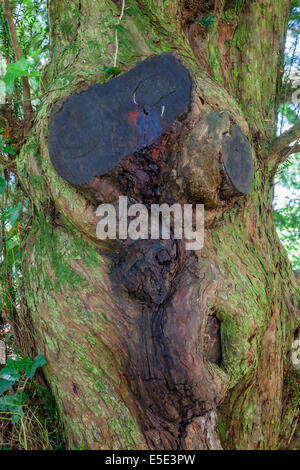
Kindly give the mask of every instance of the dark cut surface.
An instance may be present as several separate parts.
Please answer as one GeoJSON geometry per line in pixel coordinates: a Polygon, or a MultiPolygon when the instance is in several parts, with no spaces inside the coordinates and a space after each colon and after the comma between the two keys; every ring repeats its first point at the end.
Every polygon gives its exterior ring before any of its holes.
{"type": "Polygon", "coordinates": [[[254,169],[251,148],[249,141],[238,125],[234,124],[231,128],[231,135],[225,135],[223,139],[222,149],[224,165],[227,173],[235,189],[239,192],[245,194],[249,194],[251,189],[251,185],[254,173],[254,169]]]}
{"type": "Polygon", "coordinates": [[[49,134],[49,151],[51,160],[56,170],[62,178],[73,184],[83,184],[89,182],[94,176],[106,174],[113,169],[127,156],[155,142],[171,125],[180,114],[188,110],[190,103],[192,82],[188,72],[171,53],[152,57],[138,64],[128,72],[103,84],[93,84],[88,90],[78,94],[71,95],[51,120],[49,134]]]}

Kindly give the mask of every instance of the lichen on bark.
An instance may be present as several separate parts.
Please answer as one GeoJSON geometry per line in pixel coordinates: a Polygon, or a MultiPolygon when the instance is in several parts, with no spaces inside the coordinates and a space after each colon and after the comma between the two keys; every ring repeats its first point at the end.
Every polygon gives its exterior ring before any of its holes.
{"type": "MultiPolygon", "coordinates": [[[[174,138],[170,137],[161,159],[180,170],[177,155],[187,155],[197,139],[206,144],[212,156],[203,167],[196,160],[202,152],[189,153],[191,167],[176,194],[175,183],[170,195],[208,203],[204,249],[188,262],[170,289],[171,302],[164,307],[167,335],[166,343],[175,360],[174,373],[176,380],[163,369],[153,391],[134,362],[135,354],[145,357],[138,322],[147,322],[155,301],[131,295],[138,290],[126,278],[122,263],[136,255],[128,246],[119,271],[115,270],[116,246],[97,240],[94,206],[81,190],[61,179],[51,165],[48,150],[49,117],[60,100],[94,82],[101,83],[107,79],[102,67],[112,67],[115,50],[115,32],[120,12],[117,3],[109,0],[76,0],[69,2],[51,0],[49,11],[51,59],[42,79],[45,95],[30,136],[18,159],[18,172],[23,187],[32,202],[32,223],[24,241],[23,267],[25,295],[31,318],[36,349],[47,357],[46,377],[57,401],[68,447],[75,448],[83,443],[90,449],[131,449],[220,448],[219,437],[224,448],[251,449],[274,449],[287,447],[292,438],[299,410],[283,405],[284,379],[291,371],[291,346],[299,321],[296,283],[285,253],[278,240],[272,218],[272,169],[265,163],[266,149],[275,124],[277,72],[287,22],[288,2],[246,1],[238,12],[223,2],[213,10],[216,22],[208,32],[185,17],[186,1],[127,0],[122,26],[126,29],[119,36],[118,64],[124,73],[151,55],[174,51],[190,73],[194,83],[192,104],[189,116],[174,138]],[[208,170],[219,171],[220,147],[216,137],[211,146],[207,129],[211,113],[222,114],[224,127],[231,119],[247,135],[252,146],[255,171],[251,194],[221,198],[217,173],[210,175],[218,184],[211,184],[208,170]],[[214,315],[220,323],[222,362],[218,365],[208,361],[202,353],[208,315],[214,315]],[[197,363],[199,368],[190,367],[197,379],[179,386],[186,365],[197,363]],[[211,397],[199,392],[201,381],[212,385],[211,397]],[[159,401],[168,398],[173,407],[164,414],[159,401]],[[261,147],[254,138],[258,131],[266,139],[261,147]],[[198,392],[206,396],[201,405],[198,392]],[[181,326],[187,337],[178,335],[181,326]]],[[[159,368],[166,360],[161,352],[159,368]]]]}

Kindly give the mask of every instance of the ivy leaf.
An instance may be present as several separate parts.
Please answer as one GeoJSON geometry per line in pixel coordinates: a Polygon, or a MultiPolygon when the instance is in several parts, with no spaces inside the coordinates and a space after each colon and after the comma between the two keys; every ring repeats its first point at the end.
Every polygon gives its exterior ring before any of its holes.
{"type": "Polygon", "coordinates": [[[6,182],[5,178],[4,178],[0,176],[0,194],[1,194],[5,191],[6,187],[6,182]]]}
{"type": "Polygon", "coordinates": [[[12,228],[14,227],[16,223],[19,216],[20,211],[22,207],[22,204],[20,203],[18,203],[16,207],[15,207],[11,213],[9,218],[9,222],[12,228]]]}
{"type": "Polygon", "coordinates": [[[38,357],[37,355],[32,363],[31,361],[31,366],[25,369],[25,366],[24,369],[26,374],[28,378],[32,379],[38,367],[42,367],[47,364],[47,362],[44,357],[43,355],[38,355],[38,357]]]}
{"type": "Polygon", "coordinates": [[[8,381],[12,381],[14,382],[20,379],[20,372],[22,368],[22,365],[20,365],[21,361],[20,359],[13,359],[9,358],[6,365],[0,372],[0,377],[8,381]]]}
{"type": "Polygon", "coordinates": [[[23,407],[27,399],[27,395],[22,391],[19,391],[13,395],[7,395],[0,397],[0,411],[7,411],[14,414],[13,419],[12,417],[12,422],[17,423],[20,419],[20,417],[24,416],[23,407]]]}
{"type": "Polygon", "coordinates": [[[32,378],[31,374],[33,363],[31,359],[29,358],[23,358],[19,361],[19,365],[20,371],[23,369],[25,373],[25,375],[29,377],[30,378],[32,378]]]}
{"type": "Polygon", "coordinates": [[[38,367],[42,367],[47,363],[43,355],[38,355],[33,361],[29,358],[25,358],[19,359],[21,358],[13,359],[9,358],[5,367],[0,371],[0,375],[3,379],[12,381],[16,381],[20,379],[20,373],[23,369],[27,377],[31,379],[34,375],[38,367]]]}
{"type": "Polygon", "coordinates": [[[15,380],[10,380],[0,379],[0,395],[1,395],[7,391],[15,382],[15,380]]]}

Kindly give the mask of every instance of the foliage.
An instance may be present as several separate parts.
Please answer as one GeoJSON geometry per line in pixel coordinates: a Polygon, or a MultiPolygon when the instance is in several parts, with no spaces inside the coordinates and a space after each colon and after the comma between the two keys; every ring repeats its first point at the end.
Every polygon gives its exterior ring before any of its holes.
{"type": "Polygon", "coordinates": [[[46,359],[41,355],[37,355],[33,362],[30,358],[9,358],[5,367],[0,372],[0,412],[4,412],[7,411],[12,414],[12,422],[18,422],[23,415],[24,417],[23,407],[27,400],[27,396],[24,391],[28,379],[32,379],[38,367],[43,367],[46,363],[46,359]],[[19,386],[16,392],[17,393],[1,396],[11,388],[16,382],[20,382],[25,376],[26,380],[24,384],[19,386]]]}
{"type": "MultiPolygon", "coordinates": [[[[11,5],[18,41],[23,55],[18,61],[10,37],[8,25],[0,2],[0,53],[6,62],[6,72],[4,78],[6,89],[6,99],[9,111],[6,115],[0,107],[0,273],[0,325],[7,321],[13,323],[15,315],[22,309],[21,302],[22,282],[20,268],[21,249],[20,245],[22,232],[30,221],[30,205],[19,185],[15,168],[15,157],[18,153],[16,132],[22,132],[23,107],[22,77],[28,77],[32,101],[33,109],[37,109],[41,95],[40,86],[41,76],[48,57],[48,43],[47,2],[35,0],[11,0],[11,5]]],[[[58,418],[52,395],[47,388],[41,387],[33,377],[38,367],[42,367],[45,363],[43,356],[39,355],[34,360],[18,357],[8,359],[6,366],[0,372],[0,449],[49,449],[61,447],[58,429],[58,418]]],[[[5,339],[7,343],[10,333],[5,339]]]]}
{"type": "Polygon", "coordinates": [[[7,320],[11,320],[19,305],[20,275],[19,265],[21,253],[20,248],[20,237],[23,227],[21,220],[23,216],[28,218],[28,208],[29,204],[19,186],[14,169],[17,136],[13,126],[18,130],[23,115],[21,78],[28,76],[34,108],[38,105],[40,75],[48,56],[47,3],[34,0],[12,0],[11,4],[18,41],[23,55],[18,61],[16,58],[2,4],[0,4],[0,53],[4,58],[7,65],[4,79],[6,86],[7,103],[9,107],[9,114],[8,118],[0,111],[0,235],[1,239],[0,252],[0,269],[1,273],[0,292],[0,306],[2,314],[7,320]]]}
{"type": "MultiPolygon", "coordinates": [[[[290,260],[294,269],[300,269],[300,245],[299,232],[300,222],[299,218],[300,210],[300,153],[291,155],[287,161],[280,165],[276,176],[275,185],[274,219],[279,237],[286,249],[290,260]],[[282,195],[286,195],[282,203],[282,195]],[[279,205],[279,199],[281,199],[281,203],[279,205]]],[[[278,134],[282,133],[295,123],[299,119],[300,107],[300,103],[291,103],[291,90],[300,85],[299,81],[293,82],[295,75],[295,71],[299,69],[300,61],[299,50],[300,0],[292,0],[290,10],[289,23],[285,49],[283,82],[281,102],[278,111],[278,134]]]]}
{"type": "Polygon", "coordinates": [[[279,237],[286,249],[294,269],[300,269],[300,223],[299,219],[300,209],[300,199],[299,195],[300,187],[300,152],[291,156],[288,161],[280,166],[276,176],[275,188],[275,194],[286,193],[285,199],[285,203],[281,206],[276,205],[276,199],[275,197],[274,219],[279,237]]]}
{"type": "Polygon", "coordinates": [[[3,13],[3,9],[0,5],[0,51],[7,63],[7,71],[5,76],[6,90],[6,94],[12,94],[12,106],[15,113],[21,113],[20,103],[22,102],[22,90],[20,78],[27,75],[30,79],[30,85],[34,104],[39,103],[35,99],[39,97],[39,87],[40,75],[48,57],[48,40],[47,7],[46,1],[30,0],[13,0],[11,4],[13,11],[13,17],[18,39],[23,57],[17,61],[14,53],[11,42],[7,23],[3,13]]]}
{"type": "Polygon", "coordinates": [[[103,72],[104,72],[104,78],[106,79],[117,76],[118,75],[121,73],[121,69],[118,65],[117,67],[104,67],[100,70],[103,72]]]}
{"type": "Polygon", "coordinates": [[[0,450],[12,450],[16,449],[33,450],[44,449],[42,450],[58,449],[62,449],[62,443],[58,419],[58,415],[53,397],[49,389],[38,382],[41,380],[35,377],[37,369],[44,366],[47,363],[42,355],[37,355],[33,361],[27,357],[22,358],[15,353],[14,343],[10,338],[9,328],[0,329],[0,334],[6,342],[10,357],[7,362],[6,366],[0,370],[0,450]],[[8,347],[9,343],[13,347],[8,347]]]}
{"type": "Polygon", "coordinates": [[[2,3],[0,3],[0,54],[5,60],[7,65],[4,79],[6,86],[6,98],[9,111],[7,116],[0,108],[0,240],[0,270],[1,274],[0,289],[0,314],[7,320],[12,320],[15,313],[20,306],[19,295],[21,284],[19,264],[21,255],[20,244],[20,236],[28,220],[28,214],[29,202],[19,186],[14,166],[15,162],[15,157],[18,151],[17,147],[18,133],[22,132],[22,121],[23,117],[22,101],[23,97],[21,81],[21,77],[28,77],[31,90],[32,103],[34,108],[38,107],[40,93],[39,86],[40,76],[48,57],[48,45],[47,2],[35,0],[11,0],[11,5],[17,37],[22,54],[21,58],[17,60],[10,36],[8,25],[3,9],[2,3]]]}
{"type": "Polygon", "coordinates": [[[23,56],[22,58],[15,62],[7,65],[7,72],[4,77],[4,81],[6,85],[6,93],[8,94],[12,94],[14,90],[14,84],[16,79],[22,77],[29,76],[29,63],[23,56]]]}
{"type": "Polygon", "coordinates": [[[2,315],[7,321],[12,320],[19,305],[19,292],[21,284],[20,265],[21,252],[20,245],[20,236],[23,229],[22,218],[26,215],[27,203],[19,186],[13,175],[6,172],[2,172],[3,176],[0,176],[0,233],[1,237],[0,256],[0,269],[1,273],[0,290],[0,311],[2,315]]]}
{"type": "Polygon", "coordinates": [[[215,16],[211,14],[206,14],[201,18],[197,20],[195,20],[195,23],[197,23],[204,27],[210,28],[213,24],[215,21],[215,16]]]}

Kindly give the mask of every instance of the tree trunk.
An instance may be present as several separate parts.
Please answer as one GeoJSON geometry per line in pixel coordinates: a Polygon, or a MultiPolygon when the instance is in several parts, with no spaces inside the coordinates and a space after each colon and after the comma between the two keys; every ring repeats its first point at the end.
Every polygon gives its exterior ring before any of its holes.
{"type": "MultiPolygon", "coordinates": [[[[280,68],[290,2],[269,0],[204,2],[191,0],[126,0],[124,14],[119,23],[123,1],[101,0],[50,0],[49,11],[51,60],[42,77],[43,100],[36,117],[35,126],[18,159],[18,170],[22,185],[32,201],[32,219],[24,240],[23,274],[27,311],[26,323],[33,335],[34,347],[47,358],[46,377],[56,399],[68,447],[75,448],[84,442],[87,449],[278,449],[298,446],[295,439],[299,409],[291,401],[291,394],[284,380],[293,374],[291,358],[293,341],[297,338],[298,317],[296,283],[285,252],[277,239],[272,216],[273,179],[279,159],[268,151],[275,130],[277,103],[281,83],[280,68]],[[186,111],[152,144],[123,158],[114,169],[81,185],[70,184],[58,175],[49,157],[48,145],[49,127],[72,93],[84,93],[92,83],[104,83],[110,72],[101,68],[113,66],[116,48],[116,33],[118,44],[117,64],[125,74],[143,60],[168,52],[188,72],[192,84],[191,101],[186,111]],[[121,194],[135,202],[152,203],[205,203],[205,245],[201,251],[186,251],[178,240],[101,241],[97,238],[95,209],[99,202],[114,202],[121,194]],[[231,158],[234,137],[240,148],[241,172],[235,181],[225,157],[231,158]],[[254,166],[254,179],[250,194],[244,186],[251,183],[252,161],[254,166]],[[211,25],[200,19],[211,14],[211,25]]],[[[85,139],[86,128],[79,139],[85,139]]]]}

